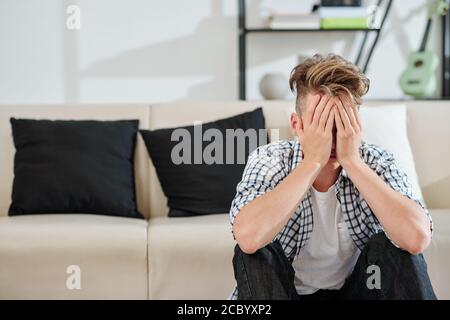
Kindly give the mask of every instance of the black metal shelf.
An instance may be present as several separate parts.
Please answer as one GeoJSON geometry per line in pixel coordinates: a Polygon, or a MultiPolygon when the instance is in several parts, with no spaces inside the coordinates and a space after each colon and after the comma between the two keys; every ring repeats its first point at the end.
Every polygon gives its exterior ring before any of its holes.
{"type": "Polygon", "coordinates": [[[377,7],[380,8],[383,2],[387,1],[386,7],[380,24],[379,28],[375,28],[347,29],[343,28],[335,29],[284,29],[258,28],[247,28],[246,23],[246,0],[238,0],[238,26],[239,32],[238,36],[239,48],[239,97],[242,101],[246,99],[246,55],[247,35],[254,33],[293,33],[316,32],[364,32],[364,36],[362,40],[355,64],[359,66],[366,45],[369,33],[375,32],[375,37],[370,47],[364,64],[362,68],[363,72],[366,72],[375,47],[378,41],[379,37],[392,4],[392,0],[378,0],[377,7]]]}
{"type": "MultiPolygon", "coordinates": [[[[442,17],[442,31],[443,29],[442,36],[442,89],[441,96],[444,98],[450,98],[450,14],[448,13],[442,17]]],[[[447,0],[448,4],[450,1],[447,0]]]]}

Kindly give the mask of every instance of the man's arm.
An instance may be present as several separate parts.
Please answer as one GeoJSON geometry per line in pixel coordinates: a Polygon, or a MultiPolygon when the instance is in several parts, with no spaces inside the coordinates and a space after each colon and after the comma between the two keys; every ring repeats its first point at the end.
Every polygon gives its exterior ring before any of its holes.
{"type": "Polygon", "coordinates": [[[253,253],[267,244],[271,242],[286,224],[312,184],[320,171],[320,163],[302,161],[289,175],[272,190],[257,198],[250,202],[242,208],[234,221],[233,228],[233,233],[242,251],[249,254],[253,253]]]}
{"type": "Polygon", "coordinates": [[[334,114],[332,110],[335,103],[334,99],[324,95],[323,97],[317,96],[312,105],[307,106],[303,126],[299,120],[296,126],[297,136],[303,140],[304,159],[291,173],[272,190],[254,199],[241,208],[233,223],[233,234],[241,249],[247,253],[253,253],[272,241],[281,230],[295,211],[319,173],[322,167],[329,159],[332,141],[332,130],[334,122],[334,114]]]}
{"type": "Polygon", "coordinates": [[[338,160],[342,166],[347,172],[351,180],[360,192],[383,227],[384,230],[392,241],[403,249],[413,254],[417,254],[426,249],[430,242],[431,238],[431,233],[430,222],[425,211],[419,204],[393,189],[365,163],[360,159],[358,147],[361,140],[360,135],[361,131],[359,115],[354,106],[344,106],[340,101],[335,111],[337,131],[337,156],[338,160]]]}

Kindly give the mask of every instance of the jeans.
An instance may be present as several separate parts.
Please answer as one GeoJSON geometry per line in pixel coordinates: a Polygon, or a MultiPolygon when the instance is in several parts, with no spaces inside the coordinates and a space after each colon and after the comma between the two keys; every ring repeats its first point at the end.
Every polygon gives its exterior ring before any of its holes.
{"type": "Polygon", "coordinates": [[[426,263],[422,254],[413,255],[394,246],[383,233],[378,233],[371,238],[362,251],[351,274],[346,280],[341,290],[320,290],[310,295],[298,295],[294,283],[295,272],[291,264],[285,255],[280,243],[276,241],[271,243],[252,254],[246,254],[236,244],[233,260],[234,273],[237,282],[238,300],[346,300],[350,299],[367,300],[403,300],[407,299],[420,300],[437,300],[435,295],[427,271],[426,263]]]}

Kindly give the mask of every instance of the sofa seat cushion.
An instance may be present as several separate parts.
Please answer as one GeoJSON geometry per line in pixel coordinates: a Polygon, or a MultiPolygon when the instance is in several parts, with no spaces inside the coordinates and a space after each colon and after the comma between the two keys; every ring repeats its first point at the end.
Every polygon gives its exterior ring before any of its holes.
{"type": "Polygon", "coordinates": [[[0,298],[16,299],[89,299],[93,298],[136,299],[147,299],[147,258],[146,254],[147,234],[147,221],[139,219],[82,214],[65,215],[61,214],[0,217],[0,298]],[[81,289],[67,289],[66,282],[69,277],[75,275],[68,267],[73,265],[79,266],[81,275],[81,289]]]}
{"type": "Polygon", "coordinates": [[[227,213],[201,216],[181,218],[158,217],[149,219],[148,234],[149,278],[149,299],[227,299],[235,284],[232,263],[233,251],[235,243],[233,239],[227,213]]]}
{"type": "Polygon", "coordinates": [[[431,281],[438,299],[443,299],[447,300],[450,299],[450,272],[449,274],[450,258],[450,209],[429,209],[430,213],[433,219],[434,227],[433,239],[430,245],[424,253],[426,260],[431,281]]]}
{"type": "MultiPolygon", "coordinates": [[[[184,218],[176,218],[160,217],[150,219],[148,229],[149,282],[149,299],[226,299],[232,290],[235,283],[232,265],[233,250],[235,243],[232,237],[228,215],[224,214],[184,218]]],[[[450,263],[450,209],[430,209],[435,228],[432,243],[424,253],[427,263],[430,277],[437,296],[441,299],[450,299],[450,292],[447,284],[450,283],[450,277],[447,268],[450,263]]]]}

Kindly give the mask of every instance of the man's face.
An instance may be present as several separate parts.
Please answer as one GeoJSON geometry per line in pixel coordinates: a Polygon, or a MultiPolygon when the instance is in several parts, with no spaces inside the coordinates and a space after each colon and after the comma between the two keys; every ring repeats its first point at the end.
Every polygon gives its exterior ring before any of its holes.
{"type": "MultiPolygon", "coordinates": [[[[330,157],[326,167],[330,169],[336,168],[340,166],[336,158],[336,138],[337,130],[335,122],[333,125],[332,134],[332,144],[330,157]]],[[[314,108],[313,112],[317,106],[312,103],[314,100],[314,94],[310,93],[308,93],[305,98],[302,104],[301,105],[302,110],[301,111],[301,122],[303,125],[304,121],[306,112],[308,108],[314,108]]],[[[300,143],[302,143],[302,137],[299,137],[300,143]]],[[[325,94],[319,94],[322,96],[325,94]]]]}

